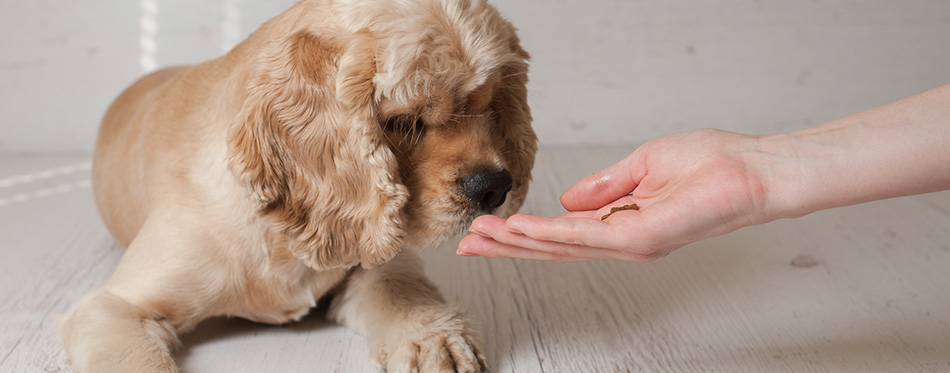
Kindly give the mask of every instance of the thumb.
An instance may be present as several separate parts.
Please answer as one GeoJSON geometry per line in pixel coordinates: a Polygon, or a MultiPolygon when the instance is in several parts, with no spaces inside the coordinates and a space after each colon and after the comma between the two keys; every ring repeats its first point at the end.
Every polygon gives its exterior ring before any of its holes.
{"type": "Polygon", "coordinates": [[[641,159],[641,151],[638,149],[630,155],[618,162],[579,181],[563,193],[560,198],[561,205],[569,211],[596,210],[632,192],[646,174],[646,170],[641,159]]]}

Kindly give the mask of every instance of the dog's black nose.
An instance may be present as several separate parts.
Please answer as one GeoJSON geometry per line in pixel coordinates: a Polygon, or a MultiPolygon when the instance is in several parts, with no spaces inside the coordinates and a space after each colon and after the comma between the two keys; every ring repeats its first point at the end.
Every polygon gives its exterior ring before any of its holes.
{"type": "Polygon", "coordinates": [[[508,170],[504,169],[498,170],[480,169],[465,177],[460,180],[461,191],[466,198],[477,204],[482,211],[489,212],[502,205],[505,201],[507,193],[511,190],[513,183],[512,177],[508,170]]]}

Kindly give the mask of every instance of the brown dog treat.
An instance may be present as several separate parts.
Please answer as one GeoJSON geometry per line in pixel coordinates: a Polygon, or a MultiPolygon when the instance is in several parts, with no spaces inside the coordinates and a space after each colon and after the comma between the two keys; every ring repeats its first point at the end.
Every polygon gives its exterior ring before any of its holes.
{"type": "Polygon", "coordinates": [[[605,220],[614,213],[619,211],[628,210],[639,210],[639,206],[638,205],[634,203],[635,204],[623,205],[625,206],[615,207],[611,208],[610,212],[602,217],[601,220],[605,220]]]}

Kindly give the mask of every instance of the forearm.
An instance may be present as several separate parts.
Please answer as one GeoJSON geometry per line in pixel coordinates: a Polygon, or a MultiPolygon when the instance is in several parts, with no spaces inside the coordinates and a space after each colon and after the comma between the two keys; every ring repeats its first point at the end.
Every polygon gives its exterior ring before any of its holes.
{"type": "Polygon", "coordinates": [[[765,167],[768,202],[774,218],[796,217],[820,210],[888,198],[950,189],[950,83],[929,91],[814,127],[781,135],[762,137],[760,143],[768,162],[758,162],[765,167]]]}

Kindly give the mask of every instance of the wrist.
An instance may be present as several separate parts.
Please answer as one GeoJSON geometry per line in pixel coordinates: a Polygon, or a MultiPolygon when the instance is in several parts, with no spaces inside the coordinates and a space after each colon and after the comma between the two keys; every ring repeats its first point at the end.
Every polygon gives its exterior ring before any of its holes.
{"type": "Polygon", "coordinates": [[[815,167],[811,159],[802,156],[794,136],[789,134],[758,136],[753,150],[745,155],[745,159],[750,168],[750,172],[757,175],[762,185],[763,190],[762,211],[762,223],[779,219],[801,217],[817,210],[809,203],[807,192],[809,177],[808,172],[815,167]]]}

